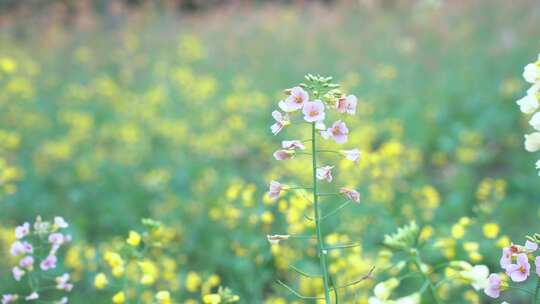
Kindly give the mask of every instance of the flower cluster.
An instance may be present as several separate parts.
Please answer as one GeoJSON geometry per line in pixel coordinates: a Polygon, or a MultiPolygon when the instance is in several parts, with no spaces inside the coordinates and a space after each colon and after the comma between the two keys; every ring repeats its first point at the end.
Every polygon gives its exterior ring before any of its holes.
{"type": "MultiPolygon", "coordinates": [[[[526,96],[520,99],[516,102],[519,106],[521,111],[526,114],[532,114],[529,123],[536,131],[525,135],[525,149],[529,152],[535,152],[540,150],[540,112],[537,112],[540,100],[540,53],[538,56],[538,60],[525,66],[523,73],[523,79],[533,85],[526,91],[526,96]]],[[[537,169],[540,169],[540,159],[536,164],[537,169]]]]}
{"type": "MultiPolygon", "coordinates": [[[[306,216],[306,219],[315,223],[316,234],[313,238],[317,239],[317,252],[323,284],[324,298],[326,303],[330,303],[330,281],[333,281],[329,269],[329,265],[335,266],[327,259],[328,251],[346,248],[358,247],[360,244],[333,245],[325,244],[320,222],[337,213],[351,202],[360,203],[360,194],[357,190],[344,187],[333,193],[323,193],[318,191],[318,183],[323,182],[330,183],[334,181],[334,170],[335,166],[330,164],[318,165],[319,155],[325,153],[332,153],[340,155],[357,164],[360,158],[360,149],[340,150],[319,149],[317,145],[319,137],[327,141],[332,141],[336,144],[344,144],[348,142],[349,130],[346,124],[342,119],[338,119],[326,126],[334,110],[336,114],[355,115],[358,102],[354,95],[346,95],[339,90],[339,85],[332,83],[332,77],[313,76],[309,73],[306,77],[307,83],[285,90],[286,98],[277,104],[281,111],[276,110],[271,113],[275,121],[270,128],[271,132],[275,135],[294,123],[299,124],[303,123],[311,126],[311,139],[294,139],[282,141],[280,149],[274,152],[274,159],[281,161],[290,160],[299,155],[306,155],[311,156],[312,182],[311,187],[289,186],[274,180],[270,182],[268,196],[270,200],[277,200],[285,191],[294,190],[302,191],[309,190],[313,193],[312,203],[314,212],[312,217],[306,216]],[[346,201],[333,209],[323,213],[319,205],[322,196],[327,197],[343,197],[346,201]],[[305,152],[307,142],[310,147],[310,152],[305,152]]],[[[272,246],[296,236],[288,234],[267,235],[268,240],[272,246]]],[[[293,289],[279,280],[281,285],[288,289],[293,289]]],[[[366,274],[365,278],[371,276],[366,274]]],[[[333,253],[330,257],[335,257],[333,253]]]]}
{"type": "MultiPolygon", "coordinates": [[[[490,274],[486,285],[484,288],[484,293],[491,298],[499,298],[501,295],[501,291],[514,288],[519,290],[520,287],[510,285],[509,283],[513,282],[518,284],[525,283],[531,275],[531,262],[534,262],[534,270],[537,275],[537,287],[540,286],[540,256],[533,256],[538,249],[538,243],[540,240],[540,235],[536,233],[533,237],[528,236],[524,245],[511,244],[511,245],[502,249],[501,257],[499,261],[500,267],[504,270],[504,274],[494,273],[490,274]]],[[[538,299],[538,287],[533,294],[533,303],[537,303],[538,299]]]]}
{"type": "Polygon", "coordinates": [[[62,304],[68,303],[68,298],[65,294],[71,292],[75,285],[71,281],[69,273],[60,271],[58,255],[59,250],[65,245],[71,242],[72,237],[64,231],[70,226],[61,216],[56,216],[52,222],[44,221],[39,215],[33,224],[27,222],[15,228],[15,241],[11,244],[10,253],[18,262],[12,269],[12,276],[15,281],[23,283],[23,278],[29,277],[24,282],[28,282],[28,286],[20,287],[29,290],[24,294],[3,294],[1,301],[2,304],[14,303],[19,299],[29,301],[45,301],[62,304]],[[51,294],[50,289],[56,290],[51,294]]]}

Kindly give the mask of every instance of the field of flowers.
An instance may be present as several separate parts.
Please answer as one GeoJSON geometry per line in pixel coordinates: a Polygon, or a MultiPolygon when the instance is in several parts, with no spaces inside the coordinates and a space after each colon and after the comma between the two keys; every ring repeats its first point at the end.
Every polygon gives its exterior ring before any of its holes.
{"type": "Polygon", "coordinates": [[[540,116],[528,121],[539,104],[540,67],[534,64],[540,51],[540,6],[535,0],[415,1],[344,1],[331,4],[227,6],[189,14],[149,7],[100,13],[89,10],[68,22],[49,13],[22,19],[12,18],[0,28],[0,252],[0,303],[245,303],[250,304],[321,303],[539,303],[540,267],[533,263],[540,230],[538,155],[526,152],[540,150],[540,133],[525,134],[540,126],[540,116]],[[325,108],[327,132],[316,126],[325,108]],[[343,197],[317,193],[317,183],[324,193],[337,189],[343,197]],[[310,103],[294,109],[294,102],[310,103]],[[515,103],[529,91],[529,98],[515,103]]]}

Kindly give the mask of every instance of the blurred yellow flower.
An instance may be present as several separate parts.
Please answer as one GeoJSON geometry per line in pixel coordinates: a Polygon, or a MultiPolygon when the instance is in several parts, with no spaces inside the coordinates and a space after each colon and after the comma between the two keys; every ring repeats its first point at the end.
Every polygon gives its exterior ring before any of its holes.
{"type": "Polygon", "coordinates": [[[141,238],[140,234],[135,231],[130,231],[129,234],[128,238],[126,239],[126,243],[134,247],[136,247],[140,244],[141,240],[141,238]]]}
{"type": "Polygon", "coordinates": [[[196,292],[201,284],[202,283],[202,279],[198,273],[192,271],[188,273],[186,279],[186,289],[190,292],[196,292]]]}
{"type": "Polygon", "coordinates": [[[155,296],[155,297],[159,304],[171,304],[172,302],[170,295],[171,294],[167,291],[159,291],[155,296]]]}
{"type": "Polygon", "coordinates": [[[96,289],[102,289],[106,287],[108,283],[108,280],[105,274],[104,273],[100,273],[98,274],[97,274],[94,280],[94,285],[96,289]]]}
{"type": "Polygon", "coordinates": [[[208,294],[203,297],[203,302],[206,304],[217,304],[221,303],[221,296],[218,294],[208,294]]]}
{"type": "Polygon", "coordinates": [[[498,236],[500,229],[498,224],[494,223],[487,223],[483,225],[483,232],[486,238],[490,239],[494,239],[498,236]]]}
{"type": "Polygon", "coordinates": [[[126,299],[125,294],[125,293],[121,291],[121,292],[116,293],[112,298],[112,302],[115,304],[119,304],[124,303],[126,299]]]}

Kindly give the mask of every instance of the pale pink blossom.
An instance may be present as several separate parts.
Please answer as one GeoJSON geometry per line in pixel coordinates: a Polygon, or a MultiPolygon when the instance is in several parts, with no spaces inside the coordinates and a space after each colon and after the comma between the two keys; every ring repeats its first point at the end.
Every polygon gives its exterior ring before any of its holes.
{"type": "Polygon", "coordinates": [[[61,245],[64,243],[64,235],[61,233],[53,233],[49,235],[48,240],[51,244],[60,246],[61,245]]]}
{"type": "Polygon", "coordinates": [[[511,263],[512,265],[512,250],[508,247],[506,247],[502,249],[502,255],[500,259],[500,264],[501,268],[506,269],[511,263]]]}
{"type": "Polygon", "coordinates": [[[271,199],[273,200],[277,199],[280,195],[282,190],[284,189],[284,185],[276,181],[271,181],[269,186],[269,190],[268,194],[271,199]]]}
{"type": "Polygon", "coordinates": [[[532,252],[537,250],[538,248],[538,244],[536,242],[532,242],[528,240],[525,242],[525,246],[524,246],[528,251],[532,252]]]}
{"type": "Polygon", "coordinates": [[[312,102],[305,102],[304,105],[303,109],[304,119],[308,122],[319,122],[324,120],[325,118],[324,105],[321,100],[316,100],[312,102]]]}
{"type": "Polygon", "coordinates": [[[20,281],[23,276],[25,273],[25,271],[20,268],[16,266],[14,268],[13,266],[12,273],[13,277],[15,280],[16,281],[20,281]]]}
{"type": "Polygon", "coordinates": [[[268,240],[270,244],[274,245],[279,244],[280,241],[286,240],[290,238],[290,235],[267,235],[267,240],[268,240]]]}
{"type": "Polygon", "coordinates": [[[286,140],[284,141],[282,141],[282,148],[287,149],[295,150],[296,149],[303,150],[306,148],[300,140],[289,140],[291,141],[286,140]]]}
{"type": "Polygon", "coordinates": [[[33,246],[29,243],[25,241],[23,242],[17,241],[13,243],[11,247],[10,252],[12,256],[18,256],[22,254],[29,253],[33,253],[33,246]]]}
{"type": "Polygon", "coordinates": [[[57,285],[56,286],[57,289],[62,290],[69,292],[74,288],[73,284],[69,283],[70,276],[68,273],[64,273],[62,276],[56,277],[55,282],[56,280],[57,285]]]}
{"type": "Polygon", "coordinates": [[[57,227],[62,229],[70,227],[69,226],[69,224],[65,221],[63,217],[59,216],[56,216],[54,219],[54,225],[57,227]]]}
{"type": "Polygon", "coordinates": [[[349,150],[342,150],[343,155],[345,155],[346,159],[350,160],[356,163],[358,163],[360,158],[361,152],[358,150],[360,149],[353,149],[349,150]]]}
{"type": "Polygon", "coordinates": [[[309,101],[309,95],[305,90],[300,87],[294,87],[288,91],[290,94],[285,100],[280,102],[280,108],[287,112],[292,112],[303,108],[304,103],[309,101]]]}
{"type": "Polygon", "coordinates": [[[44,271],[56,268],[57,259],[55,255],[48,255],[40,264],[40,268],[44,271]]]}
{"type": "Polygon", "coordinates": [[[19,266],[26,269],[31,270],[33,269],[34,262],[34,258],[31,256],[26,256],[19,261],[19,266]]]}
{"type": "Polygon", "coordinates": [[[60,299],[61,300],[56,303],[58,304],[66,304],[68,303],[68,299],[67,297],[63,297],[60,299]]]}
{"type": "Polygon", "coordinates": [[[331,127],[324,131],[321,131],[321,136],[326,139],[332,138],[336,143],[341,144],[347,142],[348,136],[349,131],[345,123],[340,120],[338,120],[331,127]]]}
{"type": "Polygon", "coordinates": [[[492,273],[488,278],[488,284],[484,289],[484,293],[488,296],[492,298],[497,298],[500,296],[501,288],[501,280],[498,274],[492,273]]]}
{"type": "Polygon", "coordinates": [[[540,278],[540,256],[536,257],[535,258],[535,267],[536,273],[540,278]]]}
{"type": "Polygon", "coordinates": [[[276,160],[288,160],[294,158],[295,154],[294,150],[276,150],[273,155],[276,160]]]}
{"type": "Polygon", "coordinates": [[[283,128],[289,124],[291,123],[287,114],[282,114],[281,112],[277,111],[273,111],[272,114],[273,117],[276,122],[271,126],[271,130],[274,135],[278,134],[283,128]]]}
{"type": "Polygon", "coordinates": [[[343,188],[340,189],[340,193],[344,195],[347,199],[358,203],[360,202],[360,193],[353,189],[348,189],[343,187],[343,188]]]}
{"type": "Polygon", "coordinates": [[[356,96],[352,95],[347,96],[339,99],[336,107],[338,112],[342,113],[346,113],[352,115],[356,114],[357,100],[356,96]]]}
{"type": "Polygon", "coordinates": [[[324,167],[317,168],[316,171],[316,177],[320,180],[327,180],[325,181],[330,182],[333,180],[332,173],[332,168],[333,170],[334,166],[322,166],[324,167]]]}
{"type": "Polygon", "coordinates": [[[38,234],[45,234],[49,232],[51,224],[49,223],[51,222],[43,221],[42,220],[41,216],[37,216],[34,225],[34,231],[38,234]]]}
{"type": "Polygon", "coordinates": [[[32,300],[36,300],[39,299],[39,294],[36,292],[32,292],[31,294],[24,298],[28,301],[32,300]]]}
{"type": "Polygon", "coordinates": [[[17,239],[21,239],[28,235],[30,232],[30,224],[27,222],[26,221],[23,225],[16,227],[15,231],[15,235],[17,239]]]}
{"type": "Polygon", "coordinates": [[[15,302],[18,298],[18,296],[13,294],[5,294],[2,296],[2,300],[1,303],[3,304],[7,304],[15,302]]]}
{"type": "Polygon", "coordinates": [[[506,274],[515,282],[521,282],[526,280],[530,273],[530,263],[529,265],[527,254],[523,253],[518,253],[516,260],[516,264],[511,264],[506,267],[506,274]]]}

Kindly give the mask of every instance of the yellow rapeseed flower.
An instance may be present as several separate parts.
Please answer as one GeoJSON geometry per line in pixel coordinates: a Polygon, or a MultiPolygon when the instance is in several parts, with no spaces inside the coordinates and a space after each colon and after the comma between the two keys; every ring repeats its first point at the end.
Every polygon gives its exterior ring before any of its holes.
{"type": "Polygon", "coordinates": [[[221,296],[218,294],[208,294],[203,297],[203,302],[206,304],[217,304],[221,303],[221,296]]]}
{"type": "Polygon", "coordinates": [[[486,238],[493,239],[495,239],[498,235],[500,231],[499,225],[495,223],[485,223],[487,224],[483,225],[483,232],[486,238]]]}
{"type": "Polygon", "coordinates": [[[108,280],[105,274],[104,273],[100,273],[98,274],[97,274],[94,280],[94,285],[96,289],[101,289],[105,288],[108,283],[108,280]]]}
{"type": "Polygon", "coordinates": [[[201,284],[202,282],[200,275],[195,272],[189,272],[187,275],[185,285],[186,283],[186,289],[190,292],[196,292],[201,284]]]}
{"type": "Polygon", "coordinates": [[[121,291],[121,292],[116,293],[112,298],[112,302],[115,304],[119,304],[124,303],[126,299],[125,294],[125,293],[121,291]]]}
{"type": "Polygon", "coordinates": [[[141,237],[140,234],[135,231],[130,231],[129,234],[128,238],[126,239],[126,243],[134,247],[140,246],[139,245],[141,241],[141,237]]]}
{"type": "Polygon", "coordinates": [[[170,295],[171,294],[167,291],[159,291],[155,296],[155,297],[159,304],[171,304],[172,302],[170,295]]]}

